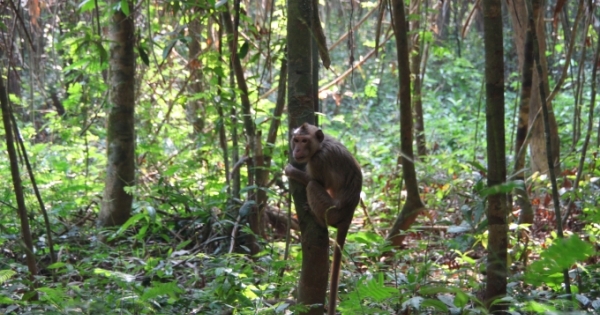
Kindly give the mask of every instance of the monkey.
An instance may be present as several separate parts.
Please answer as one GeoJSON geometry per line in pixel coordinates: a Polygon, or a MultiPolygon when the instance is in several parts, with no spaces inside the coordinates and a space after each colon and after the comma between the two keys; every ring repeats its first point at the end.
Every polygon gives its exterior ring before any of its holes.
{"type": "Polygon", "coordinates": [[[291,144],[293,159],[298,163],[302,164],[306,163],[306,172],[288,164],[285,169],[285,174],[290,178],[306,186],[308,203],[312,213],[319,225],[326,228],[329,226],[337,228],[336,241],[331,267],[331,271],[328,315],[334,315],[336,306],[342,251],[354,212],[360,200],[360,194],[362,187],[362,172],[359,164],[346,147],[337,140],[325,134],[316,126],[305,123],[293,131],[291,139],[291,144]]]}

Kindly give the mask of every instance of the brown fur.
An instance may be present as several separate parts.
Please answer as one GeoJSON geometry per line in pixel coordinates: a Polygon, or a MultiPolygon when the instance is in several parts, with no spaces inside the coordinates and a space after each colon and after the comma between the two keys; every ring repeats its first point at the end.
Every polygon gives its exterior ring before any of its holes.
{"type": "Polygon", "coordinates": [[[337,140],[324,134],[318,127],[305,123],[293,132],[291,143],[294,159],[299,163],[307,163],[306,172],[300,170],[290,165],[286,165],[285,172],[288,177],[301,183],[306,186],[309,206],[317,221],[323,227],[331,226],[337,228],[336,242],[332,262],[328,314],[333,315],[335,311],[342,253],[343,248],[355,209],[359,202],[362,185],[362,174],[359,164],[347,149],[337,140]]]}

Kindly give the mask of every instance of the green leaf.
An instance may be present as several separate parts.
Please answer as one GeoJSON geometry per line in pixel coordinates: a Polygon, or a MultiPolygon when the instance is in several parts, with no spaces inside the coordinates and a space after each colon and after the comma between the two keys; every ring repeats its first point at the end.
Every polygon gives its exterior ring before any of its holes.
{"type": "Polygon", "coordinates": [[[4,304],[9,305],[14,304],[18,301],[16,301],[10,298],[3,295],[0,295],[0,304],[4,304]]]}
{"type": "Polygon", "coordinates": [[[121,0],[120,7],[121,7],[121,11],[127,16],[129,16],[130,15],[129,4],[127,0],[121,0]]]}
{"type": "Polygon", "coordinates": [[[79,8],[81,13],[93,10],[95,7],[95,2],[92,0],[85,0],[79,4],[79,8]]]}
{"type": "Polygon", "coordinates": [[[347,240],[351,240],[351,241],[360,243],[368,245],[377,244],[383,243],[384,239],[383,237],[375,233],[371,232],[358,232],[352,234],[348,236],[347,240]]]}
{"type": "Polygon", "coordinates": [[[454,301],[454,305],[460,308],[461,308],[465,307],[469,300],[469,296],[463,292],[461,291],[457,291],[456,294],[454,301]]]}
{"type": "Polygon", "coordinates": [[[119,230],[114,234],[119,235],[126,230],[127,230],[127,228],[134,224],[143,219],[145,219],[146,215],[143,213],[138,213],[127,220],[119,229],[119,230]]]}
{"type": "Polygon", "coordinates": [[[107,61],[108,59],[108,53],[100,41],[93,41],[92,45],[97,49],[100,55],[100,59],[104,61],[107,61]]]}
{"type": "Polygon", "coordinates": [[[244,59],[246,56],[249,50],[249,45],[247,41],[245,41],[242,45],[239,50],[238,55],[240,59],[244,59]]]}
{"type": "Polygon", "coordinates": [[[177,39],[173,39],[168,43],[163,51],[162,58],[166,60],[171,51],[174,47],[178,40],[177,39]]]}
{"type": "Polygon", "coordinates": [[[171,166],[164,172],[163,176],[171,176],[175,174],[181,167],[181,165],[179,165],[176,164],[171,166]]]}
{"type": "Polygon", "coordinates": [[[434,299],[425,299],[421,302],[421,306],[424,307],[432,307],[440,311],[444,312],[448,312],[448,307],[441,301],[434,299]]]}
{"type": "Polygon", "coordinates": [[[49,269],[58,269],[63,267],[66,266],[66,263],[62,262],[57,262],[48,266],[49,269]]]}
{"type": "Polygon", "coordinates": [[[68,297],[66,293],[63,289],[59,288],[39,287],[41,288],[37,288],[38,293],[39,292],[43,292],[44,294],[40,296],[40,300],[43,301],[49,301],[54,304],[62,304],[62,302],[68,299],[68,297]]]}
{"type": "Polygon", "coordinates": [[[562,283],[562,272],[580,261],[586,260],[594,251],[592,245],[583,241],[577,235],[573,235],[567,239],[557,239],[553,244],[540,254],[540,259],[532,263],[529,270],[526,274],[526,282],[534,285],[538,285],[544,282],[550,285],[554,284],[558,285],[562,283]]]}
{"type": "Polygon", "coordinates": [[[135,280],[135,276],[133,275],[121,272],[108,270],[100,268],[95,268],[93,272],[96,274],[104,276],[108,278],[118,279],[122,280],[126,282],[132,282],[135,280]]]}
{"type": "Polygon", "coordinates": [[[10,269],[5,269],[7,270],[0,270],[0,284],[2,284],[9,280],[12,276],[16,275],[16,272],[10,269]]]}
{"type": "Polygon", "coordinates": [[[146,66],[149,66],[149,57],[145,50],[145,49],[140,46],[137,47],[138,53],[142,61],[146,66]]]}
{"type": "Polygon", "coordinates": [[[485,173],[487,172],[487,169],[477,161],[471,161],[467,163],[474,167],[479,171],[485,173]]]}
{"type": "Polygon", "coordinates": [[[391,297],[397,290],[393,288],[384,286],[384,277],[383,273],[379,273],[377,278],[373,278],[365,284],[364,282],[359,283],[358,289],[361,295],[371,298],[376,301],[382,301],[391,297]]]}

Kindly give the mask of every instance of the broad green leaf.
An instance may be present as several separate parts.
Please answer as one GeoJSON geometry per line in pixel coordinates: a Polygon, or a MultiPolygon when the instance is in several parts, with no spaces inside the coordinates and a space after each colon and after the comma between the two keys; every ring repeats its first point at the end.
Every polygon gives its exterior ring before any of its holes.
{"type": "Polygon", "coordinates": [[[49,269],[58,269],[63,267],[66,266],[66,263],[62,262],[57,262],[48,266],[49,269]]]}
{"type": "Polygon", "coordinates": [[[238,55],[240,59],[244,59],[246,56],[249,50],[249,45],[247,41],[245,41],[240,48],[239,51],[238,55]]]}
{"type": "Polygon", "coordinates": [[[120,4],[121,10],[126,16],[128,16],[130,15],[130,10],[128,0],[121,0],[121,6],[120,4]]]}
{"type": "Polygon", "coordinates": [[[425,299],[421,302],[421,306],[424,307],[432,307],[440,311],[444,312],[448,312],[448,308],[442,301],[434,299],[425,299]]]}
{"type": "Polygon", "coordinates": [[[562,283],[563,271],[570,268],[578,262],[583,261],[593,254],[594,250],[590,244],[581,240],[577,235],[573,235],[566,239],[556,239],[553,244],[540,254],[540,259],[532,263],[527,273],[525,278],[528,283],[535,285],[539,285],[544,282],[550,285],[554,284],[558,285],[562,283]]]}
{"type": "Polygon", "coordinates": [[[146,53],[145,49],[140,46],[137,47],[137,48],[139,55],[142,60],[143,63],[147,66],[149,66],[150,65],[149,58],[148,54],[146,53]]]}
{"type": "Polygon", "coordinates": [[[116,234],[117,235],[121,234],[123,232],[132,225],[143,219],[145,219],[146,215],[143,213],[137,213],[126,221],[119,229],[116,234]]]}
{"type": "Polygon", "coordinates": [[[78,5],[80,6],[78,6],[81,12],[85,12],[93,10],[95,8],[95,4],[94,0],[85,0],[78,5]]]}
{"type": "Polygon", "coordinates": [[[4,304],[9,305],[16,304],[14,303],[18,302],[10,298],[3,295],[0,295],[0,304],[4,304]]]}
{"type": "Polygon", "coordinates": [[[398,291],[394,288],[384,286],[384,280],[383,273],[379,273],[377,277],[370,280],[366,283],[363,282],[359,283],[358,289],[362,296],[371,298],[376,301],[382,301],[388,298],[392,297],[392,295],[398,291]]]}

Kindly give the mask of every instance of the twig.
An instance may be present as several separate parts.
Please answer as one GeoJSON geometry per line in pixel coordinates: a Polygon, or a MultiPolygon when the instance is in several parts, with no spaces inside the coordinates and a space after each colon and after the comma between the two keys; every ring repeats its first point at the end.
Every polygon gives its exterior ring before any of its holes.
{"type": "Polygon", "coordinates": [[[242,216],[238,215],[235,222],[231,233],[230,240],[230,245],[229,252],[227,253],[232,253],[235,247],[235,236],[237,232],[239,224],[241,217],[242,216]]]}

